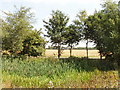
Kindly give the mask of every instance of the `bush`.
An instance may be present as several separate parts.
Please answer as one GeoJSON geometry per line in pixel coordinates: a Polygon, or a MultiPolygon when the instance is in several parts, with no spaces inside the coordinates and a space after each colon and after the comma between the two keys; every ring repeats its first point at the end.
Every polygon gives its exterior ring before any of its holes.
{"type": "Polygon", "coordinates": [[[45,43],[46,43],[44,39],[40,36],[41,32],[39,31],[33,30],[35,31],[31,31],[28,36],[27,36],[23,42],[23,49],[21,53],[21,54],[25,55],[23,54],[28,54],[28,56],[40,56],[44,54],[45,50],[45,43]]]}

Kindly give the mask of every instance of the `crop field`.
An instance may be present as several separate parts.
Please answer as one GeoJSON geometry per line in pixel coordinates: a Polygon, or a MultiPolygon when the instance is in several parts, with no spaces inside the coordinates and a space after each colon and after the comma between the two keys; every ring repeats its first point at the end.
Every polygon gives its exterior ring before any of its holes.
{"type": "MultiPolygon", "coordinates": [[[[86,55],[86,50],[72,50],[72,56],[81,57],[85,57],[86,55]]],[[[47,49],[45,53],[45,56],[50,57],[50,56],[54,56],[57,57],[57,50],[49,49],[47,49]]],[[[99,58],[99,55],[98,50],[89,50],[88,53],[89,57],[95,58],[99,58]]],[[[61,57],[69,57],[70,55],[70,51],[68,50],[63,50],[62,53],[61,57]]]]}

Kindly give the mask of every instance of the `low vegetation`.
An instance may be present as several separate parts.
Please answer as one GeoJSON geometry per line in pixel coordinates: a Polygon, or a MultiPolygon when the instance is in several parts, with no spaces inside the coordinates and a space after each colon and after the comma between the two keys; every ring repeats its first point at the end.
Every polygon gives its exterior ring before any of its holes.
{"type": "Polygon", "coordinates": [[[110,62],[102,60],[87,60],[84,58],[71,57],[66,59],[58,59],[51,57],[48,58],[32,58],[28,60],[24,60],[12,59],[5,59],[5,57],[2,61],[3,67],[3,87],[14,87],[19,88],[17,87],[28,88],[70,88],[78,88],[84,87],[82,88],[88,87],[88,88],[92,87],[96,87],[98,88],[102,87],[103,88],[107,87],[112,88],[117,88],[118,86],[117,79],[118,81],[118,75],[116,62],[111,64],[110,62]],[[112,86],[109,85],[112,84],[112,86]],[[91,83],[92,80],[92,85],[91,83]]]}

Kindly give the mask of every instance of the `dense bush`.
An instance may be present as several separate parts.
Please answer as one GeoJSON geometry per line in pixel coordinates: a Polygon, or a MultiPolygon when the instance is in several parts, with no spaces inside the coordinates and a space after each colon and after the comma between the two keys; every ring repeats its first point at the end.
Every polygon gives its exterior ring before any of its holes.
{"type": "Polygon", "coordinates": [[[2,49],[6,51],[8,51],[13,55],[16,57],[17,57],[17,54],[20,54],[25,55],[26,54],[30,56],[39,56],[43,54],[45,50],[44,47],[45,49],[45,40],[40,36],[42,33],[42,32],[38,30],[34,30],[33,25],[32,27],[33,17],[34,17],[30,10],[31,10],[30,8],[22,7],[21,6],[18,10],[17,8],[15,9],[17,10],[12,13],[8,12],[10,13],[5,13],[6,17],[3,20],[1,29],[3,33],[4,32],[2,36],[2,49]]]}
{"type": "Polygon", "coordinates": [[[34,31],[30,31],[28,36],[26,36],[25,40],[23,42],[23,49],[21,53],[19,53],[24,55],[27,54],[29,56],[40,56],[44,54],[45,50],[45,43],[46,43],[44,39],[39,35],[41,35],[41,31],[33,30],[34,31]]]}

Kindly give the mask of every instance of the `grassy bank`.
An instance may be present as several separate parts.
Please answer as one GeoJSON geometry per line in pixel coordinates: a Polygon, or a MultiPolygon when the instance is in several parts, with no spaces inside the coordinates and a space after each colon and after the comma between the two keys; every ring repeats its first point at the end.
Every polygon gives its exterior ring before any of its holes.
{"type": "Polygon", "coordinates": [[[117,87],[118,83],[117,84],[118,77],[117,66],[115,63],[111,63],[107,61],[93,60],[86,60],[83,58],[77,58],[75,57],[63,59],[58,59],[50,57],[51,58],[34,58],[27,60],[19,61],[21,60],[15,59],[11,59],[13,60],[8,59],[4,59],[2,60],[3,68],[3,87],[16,87],[33,88],[31,87],[38,88],[53,88],[51,87],[58,88],[62,87],[65,88],[82,88],[89,87],[87,88],[94,87],[104,87],[102,88],[109,87],[117,87]],[[98,84],[94,84],[97,80],[98,84]],[[92,79],[93,83],[93,84],[90,83],[92,79]],[[109,85],[113,82],[112,86],[109,85]],[[102,82],[103,80],[103,84],[102,82]],[[107,81],[104,81],[105,80],[107,81]],[[111,82],[108,82],[109,81],[111,82]]]}

